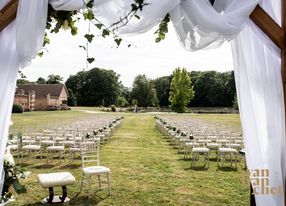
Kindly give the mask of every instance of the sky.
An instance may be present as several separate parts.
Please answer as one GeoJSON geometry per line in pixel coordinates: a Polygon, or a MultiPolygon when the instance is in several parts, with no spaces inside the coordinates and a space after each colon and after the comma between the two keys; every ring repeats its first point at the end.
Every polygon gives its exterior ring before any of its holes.
{"type": "MultiPolygon", "coordinates": [[[[154,33],[156,27],[146,33],[132,36],[123,36],[124,41],[118,49],[111,38],[103,38],[97,35],[89,48],[89,56],[95,57],[95,61],[90,65],[88,69],[96,67],[114,70],[118,74],[120,74],[120,79],[125,86],[131,87],[134,79],[138,74],[146,74],[148,78],[154,79],[161,76],[170,75],[176,67],[184,67],[189,71],[199,71],[214,70],[222,72],[232,70],[233,66],[230,46],[227,42],[221,48],[210,50],[204,50],[193,52],[186,51],[181,45],[172,26],[173,25],[169,25],[169,31],[165,40],[159,43],[155,43],[155,37],[154,33]],[[130,48],[126,47],[129,43],[133,44],[130,48]]],[[[26,75],[28,80],[35,81],[40,77],[46,78],[50,74],[57,74],[61,76],[66,80],[69,76],[75,74],[83,69],[87,70],[86,63],[86,52],[78,45],[85,45],[86,41],[83,36],[88,30],[88,25],[82,22],[79,27],[79,34],[75,36],[71,35],[69,30],[62,30],[55,35],[51,34],[49,37],[51,41],[50,45],[45,48],[45,53],[43,57],[38,57],[32,61],[31,65],[23,69],[23,73],[26,75]]]]}

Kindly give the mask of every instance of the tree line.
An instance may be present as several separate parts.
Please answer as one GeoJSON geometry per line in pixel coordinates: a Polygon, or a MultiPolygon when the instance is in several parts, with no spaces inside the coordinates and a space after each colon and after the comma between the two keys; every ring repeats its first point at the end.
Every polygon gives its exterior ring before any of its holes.
{"type": "MultiPolygon", "coordinates": [[[[226,72],[208,71],[194,71],[188,72],[184,69],[176,68],[172,74],[154,79],[150,79],[145,75],[139,75],[135,77],[131,88],[125,87],[118,78],[121,76],[112,70],[96,68],[86,71],[81,71],[76,74],[69,77],[65,83],[68,89],[70,95],[69,102],[69,106],[108,106],[115,105],[121,107],[136,105],[140,107],[152,107],[156,106],[165,107],[171,106],[174,110],[180,104],[190,107],[232,107],[236,96],[234,73],[233,71],[226,72]],[[175,103],[176,99],[180,99],[183,102],[175,103]],[[181,83],[178,81],[181,77],[181,83]]],[[[41,77],[34,83],[43,84],[63,83],[63,78],[58,75],[49,75],[47,80],[41,77]]],[[[18,80],[18,84],[29,83],[25,80],[18,80]]]]}
{"type": "MultiPolygon", "coordinates": [[[[66,85],[70,92],[72,99],[75,99],[70,103],[75,103],[80,106],[106,106],[115,105],[122,107],[132,105],[137,105],[141,107],[150,107],[159,106],[167,107],[171,105],[172,98],[170,100],[171,89],[174,93],[175,88],[183,88],[179,85],[172,85],[171,83],[175,73],[154,79],[149,79],[145,74],[136,76],[134,80],[131,88],[124,87],[119,79],[119,75],[112,70],[95,68],[88,71],[81,71],[75,75],[71,75],[66,81],[66,85]]],[[[185,78],[189,78],[190,82],[186,88],[186,92],[190,97],[187,106],[198,107],[232,107],[236,94],[235,87],[234,72],[232,71],[227,72],[207,71],[193,71],[185,74],[185,78]]]]}

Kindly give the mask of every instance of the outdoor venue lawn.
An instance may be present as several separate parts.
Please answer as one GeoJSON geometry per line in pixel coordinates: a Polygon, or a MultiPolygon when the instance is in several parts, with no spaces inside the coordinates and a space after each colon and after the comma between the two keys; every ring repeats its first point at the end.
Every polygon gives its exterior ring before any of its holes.
{"type": "MultiPolygon", "coordinates": [[[[183,155],[178,153],[167,143],[165,139],[155,126],[154,115],[148,114],[124,114],[125,118],[122,126],[101,149],[101,164],[110,167],[111,171],[111,186],[112,196],[106,197],[106,190],[101,191],[92,196],[92,200],[88,200],[87,190],[78,195],[81,176],[81,164],[80,160],[76,160],[73,164],[69,164],[68,160],[61,162],[57,160],[47,165],[45,160],[29,160],[23,164],[27,170],[32,172],[28,179],[23,181],[27,186],[28,192],[19,196],[16,195],[16,202],[10,205],[41,205],[39,202],[48,195],[48,190],[41,188],[37,181],[36,175],[39,173],[61,171],[70,171],[76,178],[76,183],[72,186],[68,186],[68,190],[69,196],[74,198],[67,205],[169,205],[213,205],[238,206],[248,205],[249,193],[248,188],[242,186],[242,171],[240,166],[238,171],[229,170],[223,171],[217,169],[216,161],[210,161],[210,168],[207,170],[192,170],[190,160],[187,161],[183,159],[183,155]]],[[[31,120],[27,121],[20,120],[26,116],[17,115],[13,116],[13,120],[17,126],[19,122],[23,121],[23,127],[27,124],[33,125],[32,121],[38,122],[43,118],[52,120],[53,116],[58,119],[64,117],[66,121],[72,121],[72,119],[97,114],[75,111],[61,111],[52,113],[46,112],[40,113],[36,112],[26,113],[31,120]]],[[[239,127],[239,119],[238,115],[191,115],[195,118],[203,118],[209,121],[214,121],[217,117],[221,123],[227,123],[239,127]]]]}

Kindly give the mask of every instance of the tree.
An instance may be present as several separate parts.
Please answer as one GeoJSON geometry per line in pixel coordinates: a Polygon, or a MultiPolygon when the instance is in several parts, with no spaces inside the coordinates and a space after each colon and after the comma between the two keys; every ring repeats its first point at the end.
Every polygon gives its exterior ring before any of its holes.
{"type": "Polygon", "coordinates": [[[68,99],[68,105],[71,106],[77,106],[77,100],[75,95],[73,91],[69,88],[68,89],[69,96],[68,99]]]}
{"type": "Polygon", "coordinates": [[[17,79],[17,84],[30,84],[33,83],[24,78],[20,78],[22,79],[17,79]]]}
{"type": "Polygon", "coordinates": [[[117,101],[117,106],[119,107],[123,107],[128,106],[128,101],[124,98],[126,97],[120,96],[117,101]]]}
{"type": "Polygon", "coordinates": [[[41,78],[40,76],[36,82],[38,84],[46,84],[46,80],[42,77],[41,78]]]}
{"type": "Polygon", "coordinates": [[[191,85],[191,81],[187,72],[185,68],[181,70],[180,68],[176,68],[173,73],[173,76],[170,89],[170,95],[169,100],[171,103],[171,109],[177,112],[182,113],[187,111],[186,107],[190,101],[190,100],[194,98],[194,91],[192,86],[191,85]]]}
{"type": "Polygon", "coordinates": [[[155,84],[156,91],[160,107],[161,106],[168,106],[169,104],[169,96],[171,80],[171,76],[162,76],[164,77],[160,77],[154,80],[155,84]]]}
{"type": "Polygon", "coordinates": [[[191,81],[193,85],[196,92],[196,96],[194,98],[191,102],[192,106],[213,107],[231,107],[236,93],[235,88],[234,73],[233,71],[229,72],[222,72],[224,73],[213,71],[207,71],[203,72],[193,71],[190,74],[191,81]]]}
{"type": "Polygon", "coordinates": [[[59,76],[61,75],[56,75],[52,74],[50,75],[49,75],[47,80],[46,83],[47,84],[61,84],[63,81],[63,77],[59,76]]]}
{"type": "Polygon", "coordinates": [[[112,70],[108,70],[104,69],[95,68],[88,71],[83,71],[79,72],[75,75],[71,75],[66,82],[66,86],[72,90],[75,95],[77,100],[77,104],[80,106],[109,106],[117,103],[117,100],[120,95],[121,84],[119,80],[119,75],[112,70]]]}
{"type": "Polygon", "coordinates": [[[136,99],[138,103],[138,106],[146,107],[151,106],[157,106],[158,102],[158,100],[156,90],[153,82],[144,75],[139,75],[135,77],[133,84],[132,92],[131,93],[132,99],[136,99]]]}

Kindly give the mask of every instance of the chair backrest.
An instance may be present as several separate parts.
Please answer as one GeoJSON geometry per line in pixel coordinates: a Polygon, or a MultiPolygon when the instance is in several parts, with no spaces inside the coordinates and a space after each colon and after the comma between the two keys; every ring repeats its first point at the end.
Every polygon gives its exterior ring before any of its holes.
{"type": "Polygon", "coordinates": [[[99,149],[100,145],[99,141],[96,141],[88,142],[85,141],[81,143],[81,150],[82,166],[83,168],[91,165],[94,166],[98,166],[99,164],[99,149]]]}

